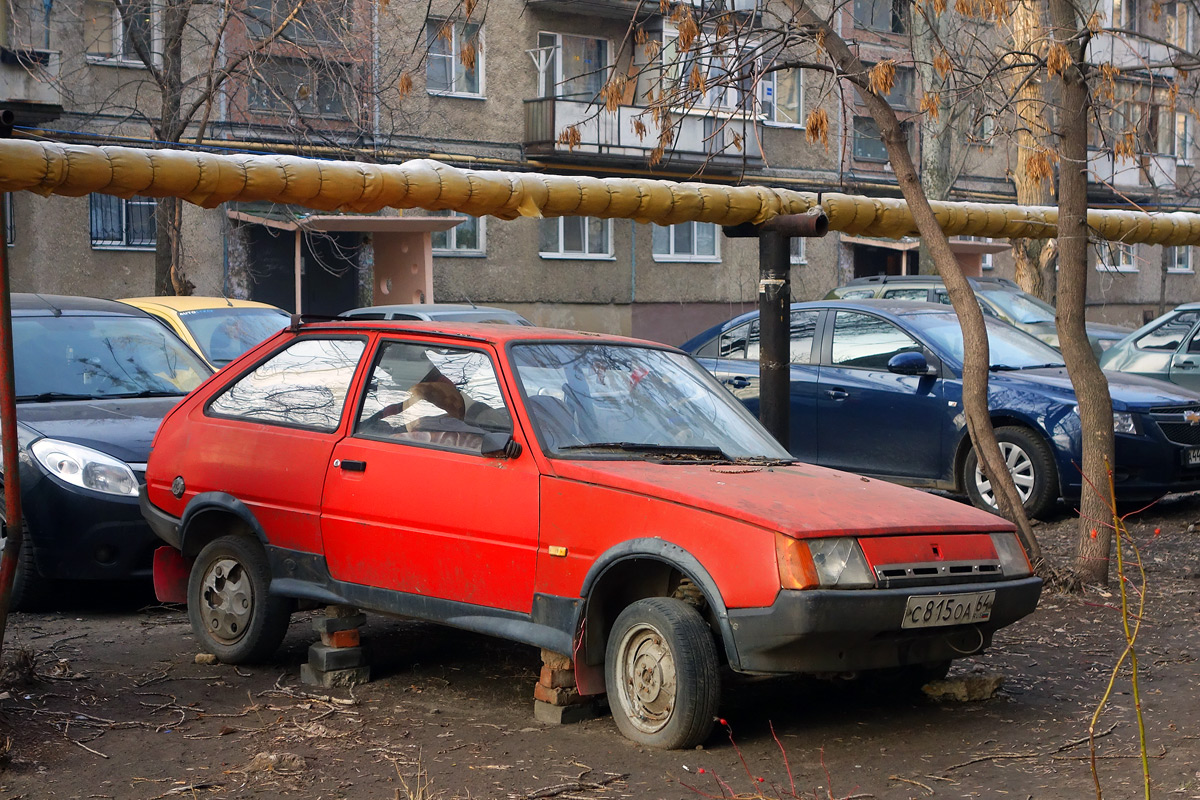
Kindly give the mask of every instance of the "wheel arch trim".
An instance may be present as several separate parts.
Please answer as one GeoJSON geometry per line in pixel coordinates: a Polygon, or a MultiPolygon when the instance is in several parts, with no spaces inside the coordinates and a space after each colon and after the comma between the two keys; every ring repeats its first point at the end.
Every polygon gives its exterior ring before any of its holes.
{"type": "Polygon", "coordinates": [[[192,547],[189,541],[191,531],[196,520],[209,513],[218,512],[233,516],[245,523],[264,547],[269,543],[265,531],[249,507],[233,495],[223,492],[205,492],[197,495],[189,501],[179,522],[181,551],[186,555],[194,555],[198,548],[192,547]]]}

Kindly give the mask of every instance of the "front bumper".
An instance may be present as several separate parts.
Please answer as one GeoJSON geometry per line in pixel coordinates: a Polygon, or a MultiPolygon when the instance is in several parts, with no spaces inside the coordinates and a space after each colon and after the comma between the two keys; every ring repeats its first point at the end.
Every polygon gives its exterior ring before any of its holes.
{"type": "Polygon", "coordinates": [[[1031,613],[1036,608],[1042,585],[1041,578],[1033,577],[1006,581],[892,589],[782,591],[770,607],[728,610],[728,617],[738,658],[737,671],[756,674],[799,673],[838,673],[937,662],[979,653],[989,645],[995,631],[1031,613]],[[988,622],[966,625],[902,630],[901,623],[909,597],[995,591],[995,601],[988,622]]]}
{"type": "MultiPolygon", "coordinates": [[[[1186,467],[1183,462],[1184,452],[1188,447],[1168,441],[1159,430],[1148,430],[1146,434],[1137,436],[1119,435],[1115,436],[1115,455],[1114,484],[1117,500],[1124,502],[1145,502],[1154,500],[1168,493],[1179,493],[1200,490],[1200,467],[1186,467]]],[[[1082,490],[1082,483],[1077,462],[1071,464],[1066,474],[1071,479],[1063,482],[1063,496],[1070,501],[1079,500],[1082,490]]]]}
{"type": "Polygon", "coordinates": [[[180,525],[180,519],[161,510],[150,501],[148,497],[146,484],[142,483],[139,487],[139,495],[138,500],[141,514],[150,527],[158,538],[177,550],[182,550],[182,535],[180,525]]]}

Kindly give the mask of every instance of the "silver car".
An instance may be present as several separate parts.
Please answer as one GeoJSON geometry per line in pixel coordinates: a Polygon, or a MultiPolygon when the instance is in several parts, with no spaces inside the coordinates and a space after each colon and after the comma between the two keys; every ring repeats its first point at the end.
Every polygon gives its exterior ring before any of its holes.
{"type": "Polygon", "coordinates": [[[1166,380],[1194,390],[1200,390],[1200,302],[1181,305],[1131,333],[1104,352],[1100,360],[1101,368],[1166,380]]]}

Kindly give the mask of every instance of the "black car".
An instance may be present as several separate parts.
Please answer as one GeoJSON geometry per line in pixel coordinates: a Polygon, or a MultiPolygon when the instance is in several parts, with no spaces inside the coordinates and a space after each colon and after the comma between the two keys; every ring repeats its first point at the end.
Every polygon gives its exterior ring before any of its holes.
{"type": "Polygon", "coordinates": [[[212,373],[209,367],[176,336],[144,312],[118,302],[88,298],[30,294],[12,294],[14,360],[23,519],[26,532],[12,597],[13,608],[33,605],[48,598],[57,580],[115,580],[150,577],[153,551],[159,542],[139,514],[138,493],[153,436],[165,412],[212,373]]]}
{"type": "MultiPolygon", "coordinates": [[[[979,468],[967,433],[962,404],[962,331],[954,311],[944,305],[892,300],[842,300],[792,304],[791,315],[790,452],[800,460],[914,486],[965,493],[980,508],[996,508],[991,486],[979,468]]],[[[1058,352],[1022,331],[993,318],[986,318],[990,348],[989,409],[1001,448],[1028,513],[1044,515],[1060,497],[1075,503],[1085,491],[1078,466],[1081,461],[1081,427],[1073,388],[1058,352]]],[[[1118,500],[1129,503],[1150,501],[1167,493],[1200,490],[1200,427],[1190,421],[1200,417],[1200,395],[1166,382],[1110,372],[1116,459],[1114,475],[1118,500]]],[[[756,311],[711,328],[683,345],[755,413],[759,410],[759,329],[756,311]]]]}

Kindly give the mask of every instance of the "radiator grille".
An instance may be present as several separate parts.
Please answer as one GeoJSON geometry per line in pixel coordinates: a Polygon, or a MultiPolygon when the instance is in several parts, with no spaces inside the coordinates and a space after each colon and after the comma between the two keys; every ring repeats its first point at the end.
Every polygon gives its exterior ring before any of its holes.
{"type": "Polygon", "coordinates": [[[880,588],[896,588],[906,586],[919,586],[977,582],[1003,579],[1003,574],[998,560],[983,560],[981,561],[970,561],[882,565],[875,568],[876,577],[880,588]]]}

